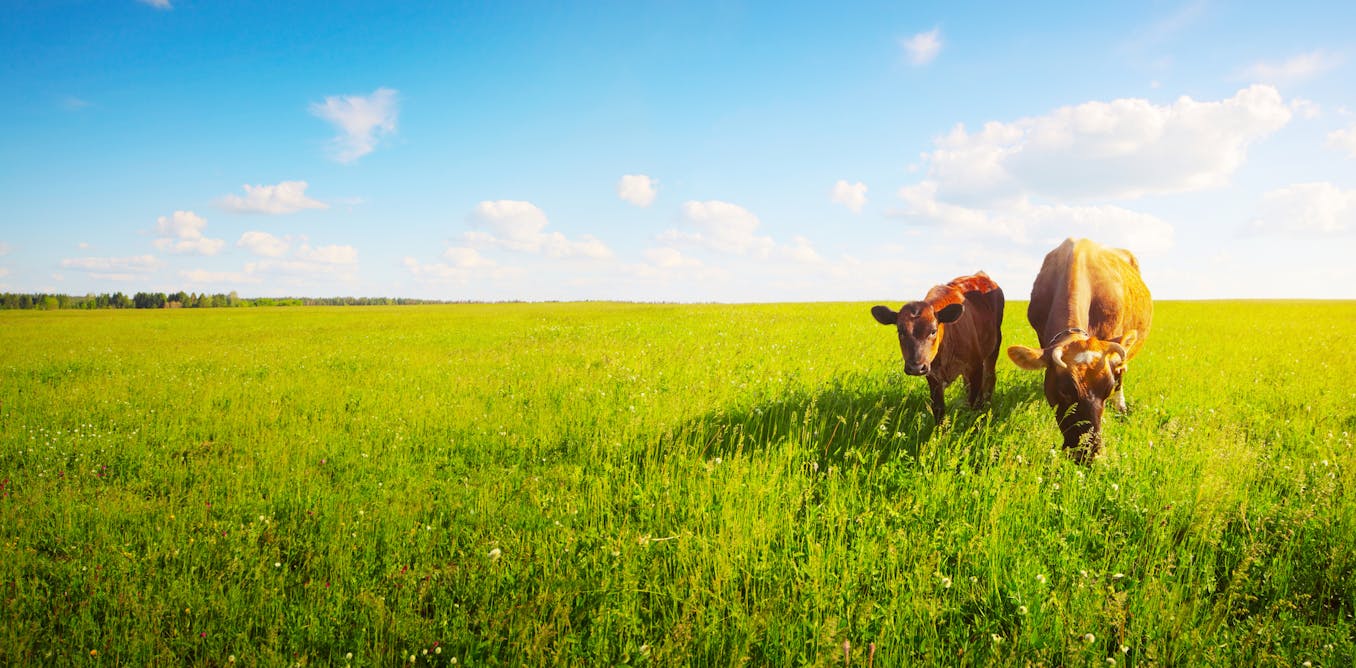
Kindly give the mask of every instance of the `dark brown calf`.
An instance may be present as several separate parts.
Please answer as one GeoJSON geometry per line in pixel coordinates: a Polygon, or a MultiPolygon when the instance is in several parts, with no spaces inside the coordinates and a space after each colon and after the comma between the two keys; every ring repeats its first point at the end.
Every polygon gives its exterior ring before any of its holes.
{"type": "Polygon", "coordinates": [[[958,377],[964,375],[970,407],[977,408],[990,399],[994,388],[996,360],[1000,349],[1002,320],[1005,302],[1002,289],[982,271],[974,275],[959,277],[946,284],[933,287],[923,300],[906,303],[896,312],[883,305],[872,307],[872,314],[879,323],[896,326],[906,374],[926,376],[930,390],[932,411],[935,419],[941,423],[945,413],[944,389],[958,377]]]}

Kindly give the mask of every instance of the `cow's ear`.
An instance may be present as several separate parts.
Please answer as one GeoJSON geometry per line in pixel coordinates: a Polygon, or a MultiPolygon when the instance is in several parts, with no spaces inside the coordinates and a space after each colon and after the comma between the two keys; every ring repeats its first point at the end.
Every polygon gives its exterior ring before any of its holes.
{"type": "Polygon", "coordinates": [[[1114,340],[1128,350],[1134,345],[1138,338],[1137,330],[1131,330],[1114,340]]]}
{"type": "Polygon", "coordinates": [[[936,313],[936,318],[939,323],[949,323],[953,322],[959,318],[963,312],[965,306],[961,303],[955,303],[945,307],[936,313]]]}
{"type": "Polygon", "coordinates": [[[871,313],[878,322],[883,325],[897,325],[897,312],[894,311],[883,305],[878,305],[871,308],[871,313]]]}
{"type": "Polygon", "coordinates": [[[1045,368],[1046,365],[1043,358],[1043,350],[1019,345],[1009,346],[1007,350],[1009,358],[1019,367],[1026,370],[1037,370],[1045,368]]]}

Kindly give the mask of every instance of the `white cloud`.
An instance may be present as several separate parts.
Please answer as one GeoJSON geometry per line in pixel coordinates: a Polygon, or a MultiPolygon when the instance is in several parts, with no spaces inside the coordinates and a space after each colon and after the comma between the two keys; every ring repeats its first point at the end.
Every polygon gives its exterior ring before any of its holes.
{"type": "Polygon", "coordinates": [[[447,249],[442,256],[448,262],[421,263],[415,258],[406,256],[401,263],[413,277],[422,282],[435,283],[451,282],[465,284],[477,279],[497,280],[517,273],[515,269],[501,267],[495,262],[480,255],[478,251],[472,248],[454,246],[447,249]]]}
{"type": "Polygon", "coordinates": [[[546,232],[545,228],[549,222],[544,212],[530,202],[511,200],[481,201],[469,216],[472,224],[485,230],[468,232],[464,238],[473,245],[491,245],[519,252],[544,255],[554,258],[578,258],[605,259],[613,256],[612,251],[598,239],[586,236],[579,240],[571,240],[558,232],[546,232]]]}
{"type": "Polygon", "coordinates": [[[317,247],[312,247],[304,243],[297,250],[294,256],[297,260],[308,263],[327,265],[343,265],[356,263],[358,254],[355,247],[347,245],[329,245],[317,247]]]}
{"type": "Polygon", "coordinates": [[[497,266],[495,262],[483,257],[475,248],[453,246],[447,249],[442,256],[451,262],[451,265],[460,268],[473,268],[490,267],[497,266]]]}
{"type": "Polygon", "coordinates": [[[1296,97],[1291,99],[1289,106],[1294,113],[1307,120],[1311,120],[1317,118],[1322,115],[1322,109],[1319,104],[1309,99],[1296,97]]]}
{"type": "Polygon", "coordinates": [[[0,256],[4,256],[11,252],[11,248],[8,244],[0,242],[0,256]]]}
{"type": "Polygon", "coordinates": [[[160,266],[160,262],[152,255],[142,255],[127,257],[93,257],[71,258],[61,259],[60,266],[64,268],[76,269],[92,272],[130,274],[146,273],[155,270],[160,266]]]}
{"type": "Polygon", "coordinates": [[[648,207],[654,200],[657,194],[657,182],[647,175],[639,174],[628,174],[622,176],[617,185],[617,194],[622,199],[640,207],[648,207]]]}
{"type": "Polygon", "coordinates": [[[756,234],[761,222],[755,214],[738,205],[718,200],[684,202],[682,209],[682,217],[689,227],[694,228],[694,232],[670,229],[660,235],[659,240],[668,243],[686,243],[724,254],[767,259],[774,256],[799,262],[818,262],[818,255],[803,237],[794,237],[792,245],[780,246],[770,237],[756,234]]]}
{"type": "Polygon", "coordinates": [[[198,269],[192,270],[180,270],[179,277],[189,284],[198,285],[245,284],[243,283],[256,284],[261,282],[261,278],[244,272],[221,272],[198,269]]]}
{"type": "Polygon", "coordinates": [[[1333,131],[1327,135],[1327,146],[1334,149],[1345,152],[1349,157],[1356,158],[1356,124],[1346,128],[1333,131]]]}
{"type": "Polygon", "coordinates": [[[141,3],[161,10],[169,10],[173,8],[170,0],[137,0],[141,3]]]}
{"type": "Polygon", "coordinates": [[[865,184],[860,181],[850,185],[846,180],[838,180],[833,188],[832,201],[843,205],[855,213],[860,213],[867,200],[866,196],[867,188],[865,184]]]}
{"type": "Polygon", "coordinates": [[[369,96],[351,95],[326,97],[324,103],[313,103],[310,107],[311,113],[333,124],[342,133],[331,141],[332,157],[340,163],[350,163],[376,149],[381,137],[396,132],[398,111],[397,91],[380,87],[369,96]]]}
{"type": "Polygon", "coordinates": [[[1249,81],[1281,85],[1298,82],[1312,78],[1340,64],[1342,59],[1338,56],[1321,50],[1297,55],[1279,63],[1271,62],[1258,62],[1244,69],[1239,78],[1249,81]]]}
{"type": "Polygon", "coordinates": [[[807,238],[800,236],[793,236],[791,242],[779,249],[780,256],[797,263],[809,264],[823,262],[822,258],[813,247],[807,238]]]}
{"type": "Polygon", "coordinates": [[[939,53],[943,44],[940,35],[940,28],[935,28],[930,31],[918,33],[900,42],[911,63],[916,66],[921,66],[930,63],[939,53]]]}
{"type": "Polygon", "coordinates": [[[225,244],[224,240],[208,238],[203,235],[203,230],[207,224],[205,219],[190,211],[176,211],[170,216],[161,216],[157,218],[156,232],[160,236],[153,241],[154,248],[177,254],[197,254],[210,256],[218,253],[225,244]]]}
{"type": "Polygon", "coordinates": [[[937,201],[935,184],[923,183],[901,189],[900,195],[907,205],[906,214],[924,219],[941,227],[944,233],[961,238],[992,240],[997,239],[1016,244],[1044,247],[1070,236],[1094,238],[1105,244],[1130,247],[1143,252],[1159,252],[1172,247],[1174,238],[1173,226],[1154,216],[1112,205],[1076,206],[1061,204],[1034,204],[1024,198],[989,208],[976,208],[937,201]]]}
{"type": "Polygon", "coordinates": [[[644,250],[643,255],[652,265],[662,268],[694,268],[701,267],[703,263],[699,260],[685,255],[677,249],[669,247],[657,247],[644,250]]]}
{"type": "Polygon", "coordinates": [[[245,248],[255,255],[266,257],[282,257],[291,249],[291,239],[279,238],[269,233],[260,231],[246,231],[237,242],[236,246],[245,248]]]}
{"type": "Polygon", "coordinates": [[[274,185],[243,185],[245,197],[233,194],[222,197],[218,202],[219,207],[228,211],[247,213],[282,214],[294,213],[306,209],[321,209],[328,208],[328,204],[309,198],[304,194],[309,184],[305,181],[284,181],[274,185]]]}
{"type": "Polygon", "coordinates": [[[935,141],[935,150],[922,156],[928,163],[928,180],[936,184],[938,199],[962,205],[985,207],[1031,194],[1060,199],[1133,198],[1146,195],[1189,191],[1224,185],[1245,159],[1248,146],[1288,123],[1293,113],[1272,86],[1254,85],[1225,100],[1200,103],[1186,96],[1169,105],[1156,105],[1144,99],[1120,99],[1109,102],[1094,101],[1058,109],[1049,114],[1008,123],[990,122],[973,135],[961,125],[935,141]]]}
{"type": "Polygon", "coordinates": [[[660,237],[666,241],[685,241],[723,253],[766,257],[776,245],[770,237],[755,234],[761,222],[756,215],[739,205],[717,200],[703,201],[687,201],[682,206],[682,215],[687,224],[697,229],[695,233],[670,230],[660,237]]]}
{"type": "Polygon", "coordinates": [[[1292,185],[1268,192],[1263,196],[1258,216],[1251,220],[1246,228],[1250,232],[1260,234],[1298,234],[1331,235],[1350,233],[1356,230],[1356,190],[1343,190],[1328,182],[1315,182],[1292,185]]]}

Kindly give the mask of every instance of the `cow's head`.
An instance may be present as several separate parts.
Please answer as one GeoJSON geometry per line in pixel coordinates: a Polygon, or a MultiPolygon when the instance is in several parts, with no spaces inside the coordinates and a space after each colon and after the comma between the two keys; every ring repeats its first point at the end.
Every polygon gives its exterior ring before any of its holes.
{"type": "Polygon", "coordinates": [[[1079,461],[1090,461],[1101,448],[1101,422],[1106,400],[1118,390],[1127,365],[1128,351],[1138,337],[1134,330],[1112,339],[1102,340],[1088,336],[1080,330],[1071,330],[1058,337],[1042,350],[1018,345],[1008,347],[1008,355],[1020,368],[1028,370],[1045,370],[1044,390],[1047,401],[1055,410],[1055,417],[1063,436],[1063,447],[1072,450],[1079,461]]]}
{"type": "Polygon", "coordinates": [[[906,373],[910,375],[926,375],[930,369],[944,335],[944,325],[958,320],[964,309],[963,303],[955,303],[937,310],[925,301],[917,301],[903,305],[897,313],[883,305],[874,306],[870,312],[880,324],[896,326],[906,373]]]}

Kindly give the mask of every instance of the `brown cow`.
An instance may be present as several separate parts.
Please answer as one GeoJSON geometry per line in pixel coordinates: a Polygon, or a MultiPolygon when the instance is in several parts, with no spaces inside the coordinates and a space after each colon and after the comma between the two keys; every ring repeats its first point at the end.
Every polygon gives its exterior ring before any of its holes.
{"type": "Polygon", "coordinates": [[[942,421],[945,411],[944,389],[959,376],[964,375],[970,407],[979,407],[991,397],[995,381],[995,365],[1001,342],[1001,327],[1005,302],[1002,289],[984,273],[980,272],[974,275],[956,278],[947,284],[933,287],[923,300],[906,303],[896,312],[881,304],[870,309],[877,322],[897,328],[906,374],[926,376],[931,394],[931,408],[937,423],[942,421]]]}
{"type": "Polygon", "coordinates": [[[1009,347],[1008,356],[1023,370],[1045,370],[1044,391],[1063,436],[1063,448],[1071,450],[1077,462],[1088,463],[1097,455],[1102,445],[1101,422],[1105,402],[1114,395],[1114,405],[1121,413],[1126,410],[1123,385],[1128,360],[1134,357],[1147,339],[1152,317],[1152,300],[1141,278],[1136,258],[1128,250],[1107,248],[1086,239],[1067,239],[1047,255],[1033,285],[1027,318],[1039,338],[1041,349],[1017,345],[1009,347]]]}

